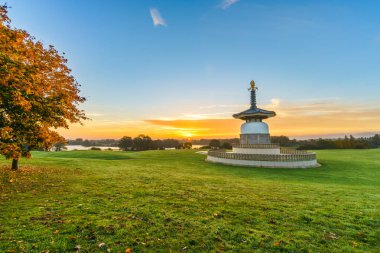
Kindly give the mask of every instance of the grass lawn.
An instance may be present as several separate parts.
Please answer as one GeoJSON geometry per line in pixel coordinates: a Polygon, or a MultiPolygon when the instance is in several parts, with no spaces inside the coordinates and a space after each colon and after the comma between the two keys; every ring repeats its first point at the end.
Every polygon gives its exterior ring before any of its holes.
{"type": "Polygon", "coordinates": [[[157,151],[135,152],[99,151],[33,152],[33,159],[20,161],[21,171],[10,172],[10,160],[0,159],[0,252],[75,252],[74,248],[79,245],[79,252],[125,252],[129,248],[134,252],[287,252],[380,252],[380,149],[367,150],[326,150],[317,152],[322,167],[310,169],[272,169],[237,167],[207,163],[204,156],[191,151],[157,151]]]}

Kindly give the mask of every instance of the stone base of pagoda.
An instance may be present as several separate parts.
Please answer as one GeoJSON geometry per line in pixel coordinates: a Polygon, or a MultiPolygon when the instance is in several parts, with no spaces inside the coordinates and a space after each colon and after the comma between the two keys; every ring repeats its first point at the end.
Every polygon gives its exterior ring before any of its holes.
{"type": "Polygon", "coordinates": [[[265,154],[241,153],[218,151],[209,151],[207,155],[206,161],[230,165],[245,166],[258,167],[281,168],[307,168],[318,167],[320,166],[317,161],[315,153],[286,149],[280,149],[281,154],[265,154]]]}
{"type": "Polygon", "coordinates": [[[280,154],[280,146],[277,144],[241,144],[237,145],[234,145],[233,148],[233,153],[248,154],[280,154]]]}
{"type": "Polygon", "coordinates": [[[320,166],[317,162],[316,160],[306,161],[266,161],[244,160],[240,160],[230,159],[220,158],[208,156],[206,160],[206,161],[215,163],[219,163],[229,165],[242,166],[257,167],[278,168],[309,168],[318,167],[320,166]]]}

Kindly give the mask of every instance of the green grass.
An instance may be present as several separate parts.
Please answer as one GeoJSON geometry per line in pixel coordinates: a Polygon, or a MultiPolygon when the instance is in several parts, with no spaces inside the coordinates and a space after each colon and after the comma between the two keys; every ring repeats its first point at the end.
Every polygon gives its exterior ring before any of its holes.
{"type": "Polygon", "coordinates": [[[21,171],[11,173],[9,160],[0,159],[0,252],[74,252],[75,245],[80,245],[80,252],[125,252],[129,247],[135,252],[299,252],[380,252],[380,149],[369,150],[332,150],[318,151],[318,158],[323,167],[310,169],[273,169],[238,167],[206,163],[205,156],[191,151],[163,151],[129,152],[103,151],[35,152],[31,160],[21,160],[21,171]],[[106,243],[104,247],[98,248],[99,243],[106,243]]]}

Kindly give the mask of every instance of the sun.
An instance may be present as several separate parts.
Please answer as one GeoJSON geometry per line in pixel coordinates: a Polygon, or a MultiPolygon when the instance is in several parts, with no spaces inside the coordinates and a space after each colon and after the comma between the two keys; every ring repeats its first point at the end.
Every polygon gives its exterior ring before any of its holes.
{"type": "Polygon", "coordinates": [[[191,130],[182,130],[178,132],[178,135],[189,139],[193,137],[194,135],[191,130]]]}
{"type": "Polygon", "coordinates": [[[190,138],[194,136],[193,134],[189,132],[186,132],[181,135],[185,136],[183,137],[190,138]]]}

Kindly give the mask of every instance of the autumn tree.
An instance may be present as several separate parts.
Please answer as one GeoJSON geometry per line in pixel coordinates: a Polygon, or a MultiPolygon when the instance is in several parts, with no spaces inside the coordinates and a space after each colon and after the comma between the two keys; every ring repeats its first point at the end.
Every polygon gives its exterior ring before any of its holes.
{"type": "Polygon", "coordinates": [[[79,95],[79,85],[71,74],[71,70],[66,66],[67,60],[52,46],[44,47],[42,43],[36,40],[26,31],[11,27],[6,6],[0,6],[0,153],[8,159],[12,159],[12,169],[17,170],[19,157],[31,157],[30,150],[36,148],[50,149],[55,143],[65,141],[55,130],[60,127],[68,128],[69,123],[75,123],[86,119],[84,112],[78,109],[78,105],[86,100],[79,95]]]}

